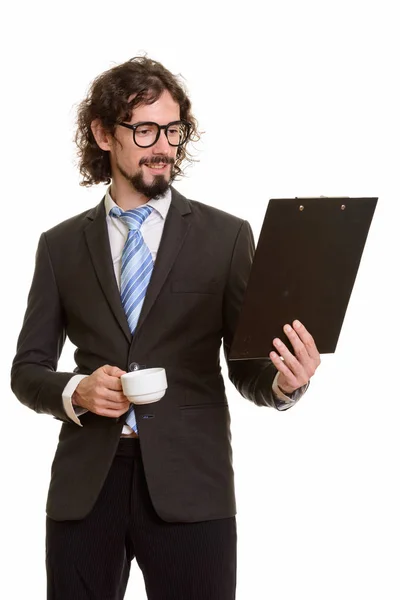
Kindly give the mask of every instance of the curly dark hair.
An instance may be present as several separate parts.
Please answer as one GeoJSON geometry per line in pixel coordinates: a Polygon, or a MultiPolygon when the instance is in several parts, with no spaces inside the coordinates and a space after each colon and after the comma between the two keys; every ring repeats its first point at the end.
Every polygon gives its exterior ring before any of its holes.
{"type": "Polygon", "coordinates": [[[191,123],[191,133],[186,143],[178,149],[175,163],[172,170],[172,180],[184,174],[181,168],[183,161],[194,162],[187,149],[188,141],[199,141],[198,123],[191,113],[191,102],[183,86],[178,79],[159,62],[152,60],[146,56],[137,56],[100,74],[91,84],[88,95],[78,106],[75,140],[78,148],[79,170],[83,178],[80,185],[89,186],[99,183],[109,184],[111,180],[111,170],[109,152],[101,149],[97,144],[91,129],[92,120],[99,119],[107,132],[114,136],[117,121],[127,121],[131,119],[133,109],[138,106],[155,102],[166,89],[180,106],[180,118],[191,123]],[[127,101],[132,95],[136,95],[131,101],[127,101]]]}

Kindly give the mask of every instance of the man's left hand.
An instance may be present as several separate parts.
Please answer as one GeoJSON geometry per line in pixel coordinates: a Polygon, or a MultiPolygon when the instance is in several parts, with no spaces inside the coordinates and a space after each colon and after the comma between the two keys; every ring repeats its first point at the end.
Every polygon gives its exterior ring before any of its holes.
{"type": "Polygon", "coordinates": [[[307,383],[314,374],[321,362],[320,355],[313,338],[304,326],[297,320],[293,322],[293,327],[286,324],[283,329],[293,347],[294,355],[290,352],[286,345],[277,337],[272,341],[278,353],[272,351],[269,355],[271,360],[279,372],[277,383],[282,392],[286,394],[290,394],[307,383]]]}

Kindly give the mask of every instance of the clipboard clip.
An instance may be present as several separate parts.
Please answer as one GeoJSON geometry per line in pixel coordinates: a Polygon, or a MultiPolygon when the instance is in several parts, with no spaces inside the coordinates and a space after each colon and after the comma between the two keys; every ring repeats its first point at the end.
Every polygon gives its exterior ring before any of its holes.
{"type": "MultiPolygon", "coordinates": [[[[306,197],[295,197],[295,199],[300,200],[305,200],[312,199],[310,200],[319,199],[334,199],[343,200],[351,198],[348,196],[326,196],[320,195],[322,196],[306,197]]],[[[301,212],[305,209],[304,205],[300,205],[299,207],[299,211],[301,212]]],[[[341,207],[340,207],[342,211],[346,209],[346,205],[342,203],[341,207]]]]}

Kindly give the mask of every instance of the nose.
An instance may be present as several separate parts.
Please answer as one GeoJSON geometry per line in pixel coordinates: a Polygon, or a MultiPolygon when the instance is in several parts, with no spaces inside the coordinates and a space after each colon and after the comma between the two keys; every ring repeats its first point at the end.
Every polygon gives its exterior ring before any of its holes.
{"type": "Polygon", "coordinates": [[[159,138],[152,148],[154,154],[162,154],[166,155],[170,153],[170,147],[165,130],[161,130],[159,138]]]}

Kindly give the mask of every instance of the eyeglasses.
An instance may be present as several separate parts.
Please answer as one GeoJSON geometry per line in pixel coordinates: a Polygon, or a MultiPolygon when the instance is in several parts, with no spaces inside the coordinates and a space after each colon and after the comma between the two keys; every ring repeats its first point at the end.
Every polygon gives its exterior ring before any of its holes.
{"type": "Polygon", "coordinates": [[[160,125],[154,122],[140,122],[132,125],[125,123],[117,123],[120,125],[133,131],[133,139],[136,145],[142,148],[147,148],[155,144],[158,140],[160,136],[161,130],[164,130],[166,136],[169,144],[174,147],[182,146],[187,140],[191,132],[191,124],[186,121],[181,120],[177,121],[173,121],[166,125],[160,125]]]}

